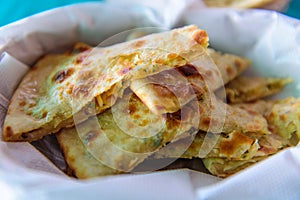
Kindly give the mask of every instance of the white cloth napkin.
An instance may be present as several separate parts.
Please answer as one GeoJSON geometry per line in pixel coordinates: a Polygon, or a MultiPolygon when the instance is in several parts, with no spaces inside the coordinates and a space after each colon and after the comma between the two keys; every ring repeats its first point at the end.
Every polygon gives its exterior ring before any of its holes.
{"type": "MultiPolygon", "coordinates": [[[[91,3],[69,6],[49,11],[26,19],[11,25],[0,28],[0,54],[6,52],[0,61],[0,124],[2,124],[6,112],[8,101],[13,91],[28,68],[26,65],[30,65],[42,55],[48,52],[62,51],[76,41],[81,41],[96,45],[108,37],[122,31],[136,27],[159,26],[170,28],[179,24],[196,24],[200,27],[206,29],[209,34],[212,46],[221,50],[247,56],[253,61],[253,70],[247,73],[280,76],[291,76],[295,81],[284,90],[281,96],[286,96],[290,95],[299,96],[300,92],[299,58],[300,52],[300,33],[299,22],[273,12],[254,10],[248,11],[226,10],[202,10],[200,2],[189,0],[175,3],[175,1],[146,1],[147,7],[123,0],[126,4],[113,2],[113,4],[99,3],[91,3]]],[[[212,199],[300,199],[300,174],[299,147],[290,148],[242,172],[224,180],[205,174],[189,170],[178,170],[135,175],[127,175],[104,177],[83,181],[71,179],[61,173],[55,166],[28,143],[9,144],[0,141],[0,191],[6,191],[0,195],[3,199],[87,199],[212,199]]]]}

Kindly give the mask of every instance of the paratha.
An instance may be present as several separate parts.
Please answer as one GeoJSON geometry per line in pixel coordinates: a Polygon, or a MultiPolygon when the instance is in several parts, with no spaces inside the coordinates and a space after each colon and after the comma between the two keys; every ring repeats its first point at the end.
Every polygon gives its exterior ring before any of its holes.
{"type": "MultiPolygon", "coordinates": [[[[221,177],[227,177],[235,173],[239,172],[239,171],[256,163],[273,155],[283,149],[289,147],[288,145],[284,144],[284,140],[276,134],[269,134],[271,135],[266,135],[258,139],[257,144],[254,150],[250,148],[252,150],[246,152],[243,157],[239,158],[230,157],[222,156],[215,156],[211,155],[206,157],[202,159],[204,165],[209,172],[214,175],[221,177]]],[[[188,150],[187,154],[193,152],[188,150]]],[[[230,146],[234,146],[234,144],[229,144],[230,146]]]]}
{"type": "Polygon", "coordinates": [[[299,112],[300,114],[300,98],[289,97],[285,99],[279,100],[260,100],[255,102],[249,103],[243,103],[231,105],[234,107],[238,107],[250,113],[258,113],[263,115],[267,119],[269,130],[274,133],[280,136],[282,140],[286,142],[284,143],[290,146],[293,145],[297,145],[300,139],[299,112]]]}
{"type": "Polygon", "coordinates": [[[128,86],[131,79],[136,78],[142,78],[159,72],[167,69],[185,65],[193,61],[202,62],[206,62],[201,55],[205,54],[205,50],[208,45],[208,37],[205,31],[199,29],[195,26],[189,26],[161,33],[153,34],[134,40],[104,48],[100,48],[96,47],[74,55],[62,55],[63,58],[56,59],[51,55],[46,56],[42,59],[29,71],[12,97],[8,110],[4,124],[3,137],[5,141],[31,141],[39,139],[48,134],[56,132],[64,127],[69,127],[74,125],[73,115],[77,124],[85,120],[90,116],[102,112],[113,104],[118,98],[122,96],[124,89],[128,86]]]}
{"type": "Polygon", "coordinates": [[[217,99],[214,101],[205,98],[198,103],[201,116],[199,126],[199,130],[212,132],[215,133],[219,133],[223,132],[225,133],[229,133],[235,130],[245,132],[257,132],[261,134],[268,134],[270,133],[268,129],[268,124],[265,118],[261,115],[257,113],[253,112],[248,112],[242,109],[236,108],[221,101],[217,99]],[[221,123],[224,119],[223,126],[218,129],[213,126],[221,123]],[[218,109],[220,108],[224,109],[223,111],[218,109]],[[225,111],[225,115],[221,113],[225,111]],[[212,113],[213,110],[216,113],[212,113]],[[223,120],[222,118],[225,116],[223,120]]]}
{"type": "Polygon", "coordinates": [[[287,84],[291,82],[291,79],[287,78],[272,78],[254,77],[250,77],[240,76],[228,83],[225,87],[226,94],[227,100],[229,103],[233,103],[248,102],[253,101],[275,94],[280,91],[281,91],[283,87],[287,84]]]}
{"type": "Polygon", "coordinates": [[[245,133],[234,131],[228,134],[222,133],[216,136],[215,134],[200,131],[194,138],[192,144],[188,139],[179,140],[175,142],[167,148],[154,154],[153,157],[156,158],[184,158],[188,159],[197,158],[224,158],[228,160],[248,160],[254,158],[254,157],[267,156],[275,153],[287,146],[282,138],[276,134],[272,133],[270,134],[262,135],[255,133],[245,133]],[[209,147],[212,149],[209,153],[204,155],[201,151],[205,148],[209,147]],[[217,137],[217,142],[209,145],[209,141],[214,137],[217,137]],[[182,149],[187,147],[187,143],[191,143],[190,147],[182,154],[183,150],[182,149]]]}
{"type": "Polygon", "coordinates": [[[219,157],[204,158],[203,162],[206,168],[214,175],[222,177],[226,177],[239,171],[251,165],[272,155],[285,148],[298,145],[300,140],[299,130],[300,130],[299,123],[300,109],[300,99],[298,99],[292,97],[285,99],[276,101],[269,112],[265,112],[269,125],[270,129],[273,133],[273,134],[261,139],[261,146],[257,152],[252,158],[244,160],[240,159],[231,159],[219,157]]]}
{"type": "Polygon", "coordinates": [[[236,77],[244,71],[250,64],[248,59],[231,54],[227,54],[216,51],[210,48],[207,50],[209,58],[212,58],[212,62],[207,62],[204,66],[199,65],[196,67],[190,64],[173,69],[141,79],[136,79],[131,82],[130,87],[135,93],[149,108],[153,112],[159,114],[176,112],[184,105],[193,99],[207,92],[216,90],[236,77]]]}
{"type": "Polygon", "coordinates": [[[167,148],[154,154],[153,157],[157,159],[164,158],[183,158],[188,159],[201,158],[206,169],[212,174],[221,177],[227,177],[268,157],[287,147],[281,137],[276,134],[270,134],[257,137],[255,133],[251,134],[244,134],[235,131],[229,135],[221,134],[217,142],[208,154],[203,156],[202,150],[211,144],[205,144],[204,142],[205,137],[215,137],[215,134],[206,133],[202,132],[198,133],[189,148],[182,154],[182,149],[186,149],[186,142],[190,143],[187,139],[175,142],[167,148]]]}
{"type": "Polygon", "coordinates": [[[298,98],[291,97],[283,100],[279,100],[275,103],[267,117],[270,127],[271,131],[279,135],[284,139],[288,141],[287,143],[290,145],[296,145],[299,143],[300,137],[300,98],[298,98]]]}
{"type": "MultiPolygon", "coordinates": [[[[208,93],[210,92],[206,91],[200,98],[192,101],[197,101],[197,105],[200,112],[200,119],[198,129],[203,131],[207,131],[215,133],[219,133],[223,132],[225,133],[229,133],[235,130],[237,131],[250,132],[257,132],[263,134],[269,134],[267,120],[261,115],[257,113],[253,112],[249,112],[245,110],[227,104],[216,98],[213,93],[208,93]]],[[[147,93],[154,93],[158,94],[159,92],[157,87],[147,88],[147,93]]],[[[163,108],[164,104],[163,105],[164,101],[156,101],[155,104],[161,106],[158,108],[163,108]]],[[[169,95],[174,95],[170,97],[176,99],[174,93],[169,93],[169,95]]],[[[154,98],[158,99],[165,97],[161,95],[154,98]]],[[[146,99],[140,99],[144,102],[146,99]]]]}
{"type": "Polygon", "coordinates": [[[212,174],[219,177],[225,178],[238,172],[262,160],[267,158],[267,156],[263,157],[257,157],[247,160],[229,160],[225,158],[206,158],[202,159],[204,165],[209,171],[212,174]]]}
{"type": "Polygon", "coordinates": [[[80,139],[76,131],[69,131],[73,129],[62,129],[56,136],[59,142],[62,151],[64,155],[64,158],[68,165],[68,171],[69,175],[74,176],[81,179],[85,179],[100,176],[110,175],[123,173],[119,171],[111,168],[105,165],[100,162],[89,153],[80,139]]]}
{"type": "Polygon", "coordinates": [[[185,119],[178,118],[179,113],[175,115],[154,115],[131,91],[127,91],[123,98],[118,100],[116,104],[106,111],[98,115],[94,118],[90,118],[76,127],[63,129],[58,134],[58,140],[68,164],[76,174],[83,174],[84,171],[89,174],[93,174],[94,170],[89,171],[87,163],[91,162],[91,165],[94,166],[94,159],[101,163],[95,177],[98,173],[113,173],[116,171],[125,172],[129,172],[146,158],[161,148],[167,143],[178,139],[184,137],[195,135],[198,123],[197,118],[197,114],[192,101],[181,110],[185,119]],[[89,160],[83,156],[83,151],[89,153],[93,158],[89,160]],[[78,154],[76,162],[72,160],[72,156],[78,154]],[[77,141],[75,145],[73,140],[78,140],[80,137],[81,144],[77,141]],[[83,166],[80,160],[86,162],[83,166]],[[114,169],[115,170],[107,170],[107,167],[114,169]],[[76,137],[76,139],[68,139],[72,137],[76,137]],[[75,146],[80,146],[77,150],[75,146]]]}
{"type": "Polygon", "coordinates": [[[249,63],[247,59],[243,59],[233,55],[226,54],[222,55],[211,49],[210,55],[214,56],[214,62],[219,66],[217,70],[208,74],[216,74],[214,75],[206,77],[212,63],[209,63],[207,69],[205,65],[197,69],[190,65],[183,66],[179,67],[174,70],[169,70],[141,79],[135,80],[132,82],[130,87],[133,91],[148,107],[152,112],[157,114],[172,113],[179,109],[187,102],[197,99],[197,104],[201,114],[198,129],[203,131],[215,133],[229,133],[233,131],[254,132],[265,134],[269,133],[266,120],[261,115],[247,112],[241,109],[232,107],[217,99],[214,94],[214,90],[220,87],[219,82],[223,83],[223,79],[228,82],[244,70],[249,63]],[[207,82],[216,83],[214,84],[207,84],[207,82]],[[211,79],[208,81],[204,81],[207,79],[211,79]]]}
{"type": "Polygon", "coordinates": [[[156,158],[165,158],[169,157],[176,158],[174,157],[188,158],[221,157],[229,159],[247,159],[251,158],[257,154],[261,155],[264,150],[268,149],[269,152],[275,152],[283,146],[284,142],[278,135],[271,133],[268,129],[269,126],[266,119],[265,119],[259,114],[255,112],[250,112],[234,108],[229,106],[229,115],[226,115],[226,118],[223,129],[218,133],[206,132],[200,128],[198,133],[195,138],[189,138],[177,141],[170,145],[165,149],[158,152],[153,156],[156,158]],[[186,148],[187,144],[191,144],[188,149],[186,148]],[[263,146],[268,146],[268,148],[263,148],[263,146]],[[266,144],[272,143],[272,145],[268,145],[266,144]],[[193,142],[189,141],[193,139],[193,142]]]}
{"type": "Polygon", "coordinates": [[[226,177],[239,171],[251,165],[272,155],[285,148],[298,145],[300,140],[299,133],[299,105],[300,99],[298,99],[292,97],[282,100],[277,100],[265,101],[261,100],[257,102],[244,104],[238,104],[237,108],[245,109],[248,113],[259,114],[263,115],[266,119],[268,123],[268,127],[272,133],[268,134],[264,134],[253,132],[242,132],[234,131],[228,134],[222,133],[218,137],[214,134],[201,131],[197,134],[190,146],[186,149],[186,143],[191,143],[190,139],[186,139],[177,141],[172,144],[167,148],[154,154],[153,157],[158,158],[179,157],[188,159],[197,158],[202,158],[205,167],[214,175],[222,177],[226,177]],[[202,150],[208,147],[211,147],[211,151],[203,156],[202,150]],[[214,141],[214,139],[210,140],[209,138],[213,138],[217,137],[217,142],[209,145],[209,141],[214,141]],[[187,150],[182,154],[183,148],[187,150]]]}
{"type": "Polygon", "coordinates": [[[276,101],[270,100],[260,100],[262,99],[252,102],[246,102],[240,103],[230,104],[230,106],[239,108],[246,111],[250,113],[255,113],[260,114],[265,117],[267,117],[269,114],[272,108],[276,101]]]}

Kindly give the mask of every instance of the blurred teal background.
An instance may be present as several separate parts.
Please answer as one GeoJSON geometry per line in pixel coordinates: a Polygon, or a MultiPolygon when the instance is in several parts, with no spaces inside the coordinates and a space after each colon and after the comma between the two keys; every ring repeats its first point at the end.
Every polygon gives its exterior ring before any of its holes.
{"type": "Polygon", "coordinates": [[[0,0],[0,26],[2,26],[15,21],[34,14],[53,8],[71,4],[82,2],[89,2],[102,1],[100,0],[0,0]]]}
{"type": "Polygon", "coordinates": [[[287,9],[285,13],[286,14],[292,17],[294,17],[300,19],[300,0],[291,0],[291,1],[288,8],[287,9]]]}
{"type": "MultiPolygon", "coordinates": [[[[53,8],[66,5],[82,2],[95,1],[103,1],[101,0],[39,0],[22,0],[24,1],[16,0],[1,0],[0,3],[0,26],[2,26],[15,21],[34,14],[40,12],[53,8]]],[[[291,0],[289,6],[285,12],[285,14],[286,14],[292,17],[299,18],[300,20],[300,0],[291,0]]]]}

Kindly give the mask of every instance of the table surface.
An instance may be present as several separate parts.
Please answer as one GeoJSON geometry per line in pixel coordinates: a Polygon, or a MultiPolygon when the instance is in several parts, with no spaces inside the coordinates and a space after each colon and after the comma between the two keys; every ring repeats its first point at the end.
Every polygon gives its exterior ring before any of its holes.
{"type": "MultiPolygon", "coordinates": [[[[31,0],[22,1],[16,0],[1,0],[0,3],[0,26],[2,26],[15,21],[34,14],[40,12],[57,7],[71,4],[75,3],[91,1],[104,1],[102,0],[45,0],[41,1],[31,0]]],[[[284,12],[284,14],[300,19],[300,0],[291,0],[289,5],[288,7],[284,12]]]]}

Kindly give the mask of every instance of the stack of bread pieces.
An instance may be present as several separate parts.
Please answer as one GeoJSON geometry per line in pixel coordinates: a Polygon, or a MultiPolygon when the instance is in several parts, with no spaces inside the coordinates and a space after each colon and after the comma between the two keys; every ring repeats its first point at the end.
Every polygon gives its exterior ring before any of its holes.
{"type": "Polygon", "coordinates": [[[200,158],[210,173],[217,176],[226,177],[250,165],[266,158],[285,148],[297,145],[300,137],[300,100],[293,97],[281,100],[268,100],[264,98],[280,91],[291,80],[287,78],[245,77],[241,74],[251,65],[248,59],[227,53],[222,53],[210,48],[206,32],[193,25],[153,34],[106,47],[92,47],[79,42],[67,53],[46,55],[39,59],[21,81],[10,102],[3,129],[3,140],[9,142],[30,142],[38,140],[49,134],[55,134],[69,169],[76,178],[84,178],[134,172],[136,167],[144,163],[147,159],[180,158],[190,159],[200,158]]]}

